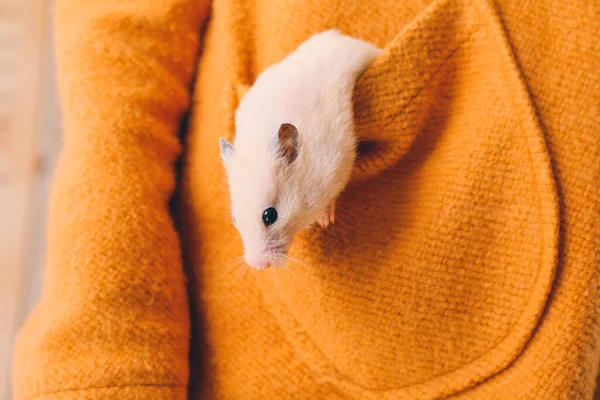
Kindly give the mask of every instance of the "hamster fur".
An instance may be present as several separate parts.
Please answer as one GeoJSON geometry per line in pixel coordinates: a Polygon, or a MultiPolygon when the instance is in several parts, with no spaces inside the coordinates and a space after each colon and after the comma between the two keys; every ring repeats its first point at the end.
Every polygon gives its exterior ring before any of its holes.
{"type": "Polygon", "coordinates": [[[356,140],[354,131],[352,95],[356,79],[381,53],[380,49],[369,43],[330,30],[312,36],[280,62],[271,66],[259,75],[255,83],[241,100],[235,115],[236,134],[233,145],[221,137],[220,147],[229,185],[233,221],[242,238],[245,262],[257,269],[283,265],[294,235],[316,222],[324,228],[335,221],[335,201],[349,181],[356,154],[356,140]]]}

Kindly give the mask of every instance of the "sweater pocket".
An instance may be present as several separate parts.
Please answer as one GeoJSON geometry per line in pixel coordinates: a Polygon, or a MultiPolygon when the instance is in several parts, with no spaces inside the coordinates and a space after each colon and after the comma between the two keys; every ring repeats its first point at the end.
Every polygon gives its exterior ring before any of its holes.
{"type": "Polygon", "coordinates": [[[298,237],[291,251],[293,275],[280,274],[276,285],[271,276],[257,276],[256,281],[286,340],[318,379],[357,399],[437,398],[455,394],[509,367],[518,358],[539,323],[552,285],[557,259],[558,235],[558,200],[548,152],[525,86],[495,9],[485,0],[436,1],[390,43],[381,58],[362,75],[355,88],[355,114],[361,146],[353,180],[339,201],[335,227],[325,231],[311,229],[298,237]]]}

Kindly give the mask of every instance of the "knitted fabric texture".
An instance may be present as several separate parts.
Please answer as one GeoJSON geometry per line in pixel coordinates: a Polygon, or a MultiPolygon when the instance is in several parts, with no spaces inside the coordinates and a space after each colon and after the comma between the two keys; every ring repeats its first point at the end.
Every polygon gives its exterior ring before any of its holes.
{"type": "Polygon", "coordinates": [[[591,399],[599,360],[600,244],[600,51],[598,6],[586,1],[514,0],[357,1],[175,0],[58,0],[56,10],[59,83],[64,113],[65,143],[51,198],[47,263],[43,297],[19,334],[14,357],[14,399],[435,399],[591,399]],[[218,137],[234,138],[233,117],[240,96],[262,70],[285,57],[312,34],[331,28],[381,46],[385,52],[357,81],[354,98],[356,125],[362,148],[351,183],[338,201],[336,224],[327,230],[311,229],[295,238],[288,270],[242,271],[234,259],[242,254],[241,240],[230,222],[228,188],[219,155],[218,137]],[[178,177],[175,162],[180,155],[182,168],[178,177]]]}

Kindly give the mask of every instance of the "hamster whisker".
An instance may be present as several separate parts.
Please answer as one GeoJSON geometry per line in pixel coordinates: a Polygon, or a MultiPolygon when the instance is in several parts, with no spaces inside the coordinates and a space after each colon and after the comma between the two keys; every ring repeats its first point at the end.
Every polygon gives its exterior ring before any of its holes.
{"type": "Polygon", "coordinates": [[[269,268],[273,270],[272,274],[273,280],[273,287],[275,288],[279,288],[279,284],[278,271],[276,271],[280,268],[269,268]]]}
{"type": "Polygon", "coordinates": [[[249,268],[249,265],[245,263],[243,263],[238,266],[236,274],[236,278],[244,278],[249,268]]]}
{"type": "Polygon", "coordinates": [[[294,264],[299,266],[303,268],[306,268],[306,265],[298,260],[294,258],[293,258],[286,254],[282,254],[283,257],[287,260],[293,263],[294,264]]]}
{"type": "MultiPolygon", "coordinates": [[[[235,274],[236,278],[240,277],[240,273],[242,272],[242,267],[246,264],[243,256],[238,256],[240,257],[235,257],[229,260],[224,264],[222,269],[220,278],[223,278],[227,273],[231,273],[232,269],[236,269],[235,274]]],[[[243,278],[245,271],[241,275],[243,278]]]]}
{"type": "Polygon", "coordinates": [[[286,264],[283,264],[281,267],[284,271],[292,276],[296,275],[295,274],[286,264]]]}
{"type": "Polygon", "coordinates": [[[226,266],[231,266],[239,264],[239,263],[244,261],[244,256],[242,255],[243,256],[234,257],[228,260],[226,260],[226,266]]]}

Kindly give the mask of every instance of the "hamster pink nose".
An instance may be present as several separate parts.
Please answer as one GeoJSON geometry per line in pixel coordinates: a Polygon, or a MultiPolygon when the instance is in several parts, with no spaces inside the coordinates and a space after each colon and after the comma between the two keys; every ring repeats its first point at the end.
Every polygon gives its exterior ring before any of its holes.
{"type": "Polygon", "coordinates": [[[270,264],[266,259],[262,258],[246,258],[246,262],[253,267],[261,270],[266,269],[271,266],[270,265],[270,264]]]}
{"type": "Polygon", "coordinates": [[[256,266],[257,266],[258,269],[266,269],[270,267],[270,266],[269,262],[265,260],[262,260],[258,262],[256,266]]]}

